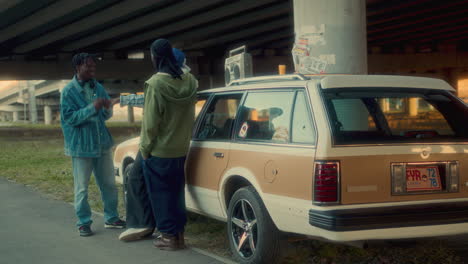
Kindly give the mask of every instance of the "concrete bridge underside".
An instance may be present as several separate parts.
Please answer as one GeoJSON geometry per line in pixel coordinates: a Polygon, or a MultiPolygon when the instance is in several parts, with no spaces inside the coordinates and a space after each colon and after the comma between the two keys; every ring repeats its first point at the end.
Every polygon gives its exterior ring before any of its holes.
{"type": "MultiPolygon", "coordinates": [[[[0,6],[0,80],[69,80],[74,75],[69,61],[73,54],[82,51],[98,53],[101,59],[98,65],[98,77],[112,94],[142,91],[142,82],[152,74],[152,67],[149,60],[148,47],[154,39],[164,37],[186,53],[191,70],[200,80],[200,89],[224,85],[224,59],[229,49],[246,44],[253,57],[253,75],[276,74],[278,64],[287,64],[287,72],[293,72],[291,52],[294,41],[294,0],[160,0],[156,1],[138,0],[8,0],[0,6]]],[[[459,95],[468,98],[468,82],[460,82],[468,78],[468,20],[465,15],[468,11],[468,0],[441,1],[437,0],[358,0],[365,2],[368,74],[399,74],[438,77],[446,80],[459,91],[459,95]]],[[[39,119],[47,113],[55,111],[59,86],[63,84],[59,81],[37,84],[36,103],[39,119]]],[[[25,108],[24,95],[0,95],[0,110],[21,117],[20,110],[25,108]]],[[[346,4],[348,0],[331,1],[336,4],[336,8],[344,8],[346,12],[354,12],[346,4]]],[[[325,25],[329,33],[337,25],[325,25]]]]}

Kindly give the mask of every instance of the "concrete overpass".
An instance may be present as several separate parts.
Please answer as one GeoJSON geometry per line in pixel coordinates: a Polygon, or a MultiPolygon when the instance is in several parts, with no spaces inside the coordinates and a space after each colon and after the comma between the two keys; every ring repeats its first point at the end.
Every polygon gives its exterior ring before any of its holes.
{"type": "MultiPolygon", "coordinates": [[[[253,55],[255,75],[276,73],[278,64],[286,64],[289,72],[293,70],[290,52],[294,41],[293,0],[287,0],[80,0],[4,0],[0,6],[0,80],[57,80],[70,79],[73,74],[70,62],[72,54],[82,51],[99,53],[102,59],[98,67],[98,75],[108,88],[131,92],[141,91],[141,83],[153,72],[147,50],[152,40],[162,37],[168,38],[175,46],[185,51],[188,58],[188,63],[200,81],[201,89],[222,85],[224,81],[223,63],[228,50],[245,43],[253,55]]],[[[445,79],[457,88],[460,80],[468,79],[468,0],[441,1],[437,0],[366,0],[368,63],[368,73],[398,74],[432,76],[445,79]]],[[[7,106],[22,106],[17,102],[7,106]]]]}
{"type": "MultiPolygon", "coordinates": [[[[0,97],[0,112],[5,112],[0,117],[0,121],[28,121],[34,123],[43,122],[46,124],[50,124],[54,122],[59,122],[59,116],[60,90],[71,80],[43,80],[41,81],[20,81],[15,85],[2,93],[0,97]]],[[[120,93],[139,90],[142,84],[133,81],[111,80],[101,80],[100,82],[106,87],[111,97],[118,97],[120,93]]]]}
{"type": "MultiPolygon", "coordinates": [[[[261,73],[276,72],[276,61],[291,65],[290,53],[294,34],[293,25],[292,0],[142,0],[34,0],[7,0],[0,7],[0,58],[0,79],[68,79],[72,74],[69,60],[72,54],[81,51],[99,52],[103,59],[100,69],[100,78],[106,79],[140,80],[151,74],[151,66],[147,60],[129,60],[129,54],[140,51],[147,51],[149,45],[155,38],[164,37],[172,41],[174,45],[186,51],[194,71],[203,79],[212,75],[212,82],[223,83],[217,75],[222,69],[222,62],[227,50],[240,44],[246,44],[255,56],[254,71],[261,73]]],[[[367,33],[370,72],[414,71],[419,72],[428,68],[427,61],[431,61],[432,70],[466,67],[468,46],[468,0],[441,1],[437,0],[391,0],[367,0],[367,33]]]]}

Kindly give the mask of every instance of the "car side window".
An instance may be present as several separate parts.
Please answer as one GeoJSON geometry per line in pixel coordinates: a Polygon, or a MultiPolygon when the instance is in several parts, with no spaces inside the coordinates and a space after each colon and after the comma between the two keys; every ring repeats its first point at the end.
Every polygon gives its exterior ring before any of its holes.
{"type": "Polygon", "coordinates": [[[232,129],[238,108],[242,97],[242,92],[237,94],[232,94],[216,95],[211,101],[202,120],[200,127],[197,134],[195,138],[202,140],[210,139],[215,140],[226,140],[230,138],[230,134],[232,129]]]}
{"type": "Polygon", "coordinates": [[[314,128],[309,112],[308,108],[307,99],[304,92],[302,91],[297,93],[296,100],[294,105],[292,135],[292,141],[295,143],[314,144],[316,139],[315,138],[314,128]]]}
{"type": "Polygon", "coordinates": [[[274,91],[270,92],[249,92],[243,106],[241,107],[240,112],[238,125],[235,131],[237,140],[254,140],[267,141],[279,143],[286,143],[290,141],[290,132],[291,110],[294,97],[294,91],[274,91]]]}

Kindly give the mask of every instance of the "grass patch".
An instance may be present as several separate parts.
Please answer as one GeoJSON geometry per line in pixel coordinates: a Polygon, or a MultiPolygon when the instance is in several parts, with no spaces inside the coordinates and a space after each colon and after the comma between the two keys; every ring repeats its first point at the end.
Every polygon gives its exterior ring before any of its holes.
{"type": "MultiPolygon", "coordinates": [[[[44,124],[35,124],[20,122],[5,122],[4,121],[3,126],[8,127],[14,127],[28,129],[54,129],[61,128],[61,127],[60,123],[56,123],[48,125],[44,124]]],[[[106,122],[107,127],[114,128],[140,128],[141,126],[141,122],[130,123],[128,122],[106,122]]]]}
{"type": "Polygon", "coordinates": [[[229,243],[226,236],[227,232],[227,227],[225,222],[218,221],[204,216],[188,212],[188,223],[186,227],[186,234],[188,244],[211,252],[218,255],[225,257],[230,257],[231,255],[229,247],[229,243]]]}
{"type": "MultiPolygon", "coordinates": [[[[63,154],[63,139],[59,138],[0,138],[0,145],[2,149],[0,156],[0,177],[29,186],[42,193],[50,195],[54,198],[68,202],[73,202],[73,180],[71,159],[63,154]]],[[[410,242],[386,244],[381,246],[372,246],[366,249],[309,240],[285,243],[285,254],[283,263],[295,263],[346,264],[350,263],[401,264],[426,264],[435,263],[458,264],[463,262],[449,247],[445,241],[431,240],[419,240],[410,242]]],[[[230,257],[229,244],[227,238],[226,224],[200,215],[189,213],[188,222],[186,229],[187,243],[192,246],[204,249],[216,254],[226,257],[230,257]]],[[[103,212],[103,207],[98,189],[92,176],[89,188],[89,201],[93,210],[103,212]]],[[[121,185],[118,185],[119,191],[119,214],[125,215],[123,206],[121,185]]],[[[116,143],[122,142],[131,136],[127,135],[115,138],[116,143]]]]}
{"type": "MultiPolygon", "coordinates": [[[[31,139],[22,141],[14,140],[0,139],[0,143],[2,147],[2,153],[0,156],[0,176],[9,180],[30,186],[42,193],[52,195],[54,198],[68,202],[73,202],[73,177],[71,163],[71,158],[64,155],[63,146],[63,139],[44,139],[39,141],[31,139]]],[[[102,211],[103,206],[100,200],[100,194],[94,179],[92,176],[89,188],[89,201],[93,210],[102,211]]],[[[122,201],[119,201],[119,212],[124,213],[122,201]]]]}

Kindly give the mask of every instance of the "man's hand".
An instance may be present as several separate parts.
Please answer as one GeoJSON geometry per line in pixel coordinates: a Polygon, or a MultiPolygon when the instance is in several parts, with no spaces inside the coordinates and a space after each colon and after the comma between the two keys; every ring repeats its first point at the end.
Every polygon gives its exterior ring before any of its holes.
{"type": "Polygon", "coordinates": [[[101,98],[97,98],[93,103],[96,110],[99,110],[104,106],[105,102],[106,99],[101,98]]]}
{"type": "Polygon", "coordinates": [[[102,99],[104,100],[103,105],[106,109],[110,109],[108,108],[111,107],[111,101],[108,99],[102,99]]]}
{"type": "MultiPolygon", "coordinates": [[[[101,100],[101,107],[105,107],[107,109],[111,108],[116,104],[120,102],[120,98],[109,99],[101,98],[100,98],[96,100],[101,100]]],[[[95,109],[99,110],[98,108],[95,109]]]]}

